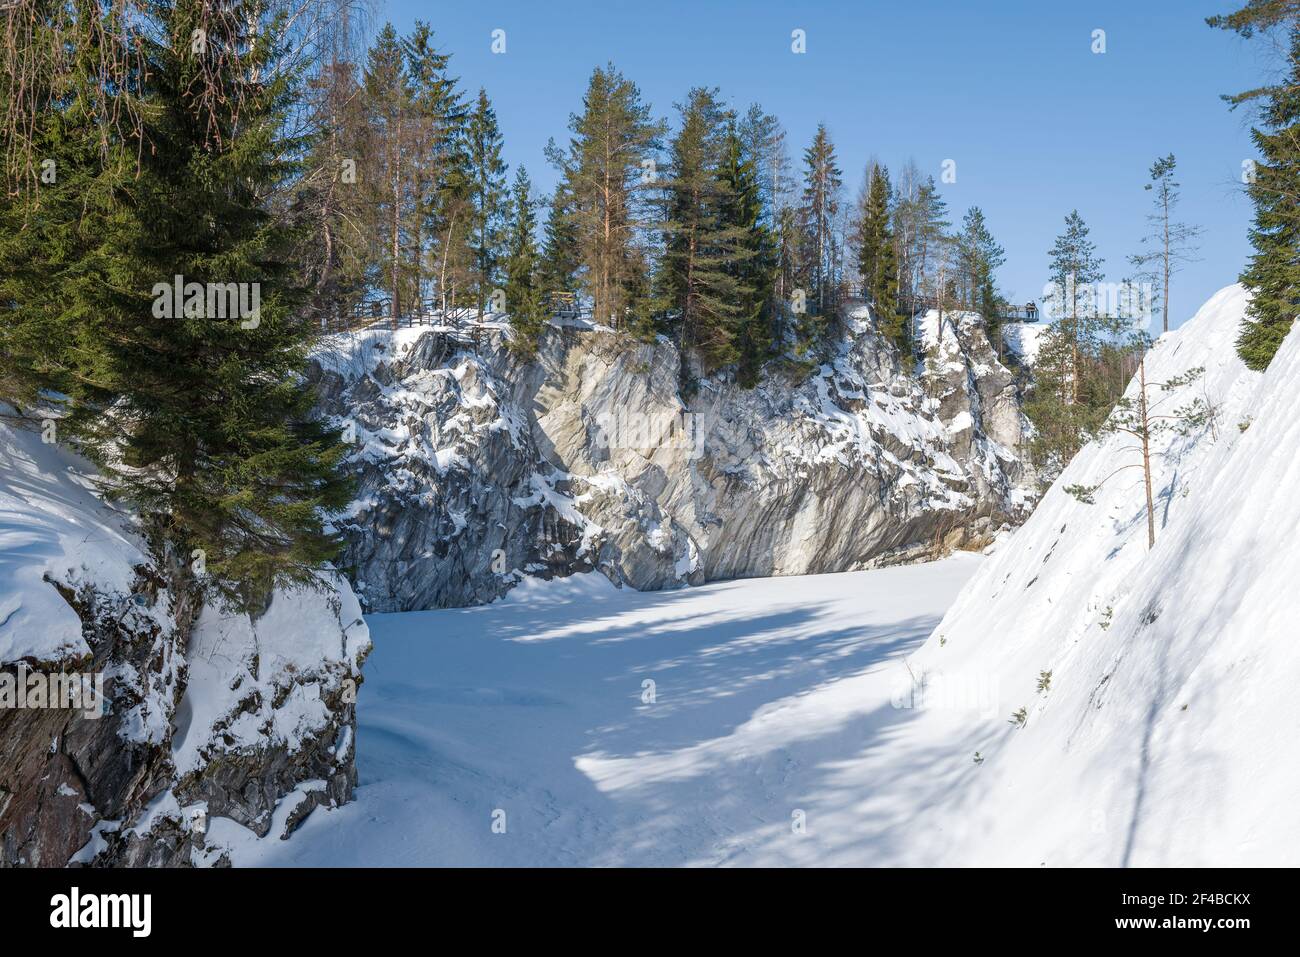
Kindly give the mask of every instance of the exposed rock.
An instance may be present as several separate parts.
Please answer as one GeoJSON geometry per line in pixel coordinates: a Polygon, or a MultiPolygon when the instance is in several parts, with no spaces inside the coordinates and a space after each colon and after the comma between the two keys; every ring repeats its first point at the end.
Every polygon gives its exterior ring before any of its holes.
{"type": "Polygon", "coordinates": [[[315,373],[323,388],[322,410],[355,437],[360,493],[339,525],[349,539],[344,564],[368,610],[389,611],[473,604],[499,597],[524,575],[561,575],[598,568],[614,581],[645,590],[736,577],[833,572],[931,556],[956,544],[980,545],[1000,526],[1024,517],[1030,494],[1019,456],[1027,431],[1015,383],[972,318],[949,323],[950,333],[936,340],[939,370],[924,390],[861,307],[842,316],[843,335],[833,360],[806,374],[773,364],[758,388],[745,389],[724,376],[700,378],[694,394],[681,397],[680,353],[666,338],[649,344],[587,323],[548,326],[534,361],[520,362],[506,346],[508,332],[499,325],[481,337],[477,352],[445,329],[372,330],[332,338],[318,351],[315,373]]]}
{"type": "Polygon", "coordinates": [[[321,575],[319,590],[279,591],[258,621],[201,602],[191,591],[171,591],[123,521],[84,487],[84,464],[22,432],[0,425],[0,537],[26,559],[5,582],[3,628],[16,620],[29,623],[5,633],[0,663],[0,866],[131,865],[220,864],[223,852],[205,839],[212,818],[227,817],[261,836],[270,836],[273,811],[284,809],[284,837],[317,805],[349,801],[357,777],[353,760],[355,695],[369,641],[357,601],[341,575],[321,575]],[[48,675],[85,675],[80,705],[4,695],[22,686],[46,687],[48,675]],[[32,627],[23,609],[37,609],[60,634],[56,643],[32,627]],[[66,634],[66,614],[81,625],[80,636],[66,634]]]}

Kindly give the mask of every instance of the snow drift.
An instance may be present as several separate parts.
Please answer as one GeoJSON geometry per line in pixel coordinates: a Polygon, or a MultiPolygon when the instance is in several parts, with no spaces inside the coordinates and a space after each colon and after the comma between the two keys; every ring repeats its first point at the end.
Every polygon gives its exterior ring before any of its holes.
{"type": "Polygon", "coordinates": [[[1300,759],[1300,709],[1293,690],[1300,675],[1293,625],[1300,603],[1294,581],[1294,534],[1300,523],[1300,422],[1293,397],[1300,386],[1300,337],[1291,336],[1263,377],[1244,369],[1233,346],[1248,299],[1237,285],[1220,291],[1183,328],[1161,337],[1148,358],[1148,381],[1163,381],[1203,365],[1204,376],[1175,393],[1170,404],[1201,397],[1215,413],[1195,434],[1160,438],[1154,465],[1157,544],[1148,552],[1141,470],[1124,471],[1105,483],[1088,506],[1063,491],[1072,484],[1091,486],[1134,458],[1123,435],[1093,441],[1070,463],[1026,525],[997,547],[910,664],[920,698],[934,698],[914,732],[950,750],[946,765],[965,765],[918,829],[915,852],[925,859],[952,863],[1026,865],[1294,865],[1300,862],[1300,820],[1292,807],[1300,759]],[[972,710],[974,697],[995,706],[972,710]]]}

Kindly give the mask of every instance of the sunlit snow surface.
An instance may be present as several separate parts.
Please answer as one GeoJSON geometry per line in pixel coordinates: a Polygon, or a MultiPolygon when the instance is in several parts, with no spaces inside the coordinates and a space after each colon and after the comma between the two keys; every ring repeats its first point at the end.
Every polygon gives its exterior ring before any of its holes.
{"type": "Polygon", "coordinates": [[[496,604],[478,608],[369,616],[374,644],[358,703],[360,787],[354,805],[316,811],[289,841],[252,841],[239,827],[216,820],[210,838],[231,844],[236,864],[312,865],[658,865],[879,863],[894,860],[913,796],[934,790],[968,758],[928,762],[924,749],[898,760],[912,717],[904,656],[923,642],[981,559],[967,554],[932,564],[834,575],[747,580],[658,593],[619,591],[595,574],[553,583],[530,581],[496,604]],[[497,810],[504,811],[505,834],[492,831],[497,810]]]}

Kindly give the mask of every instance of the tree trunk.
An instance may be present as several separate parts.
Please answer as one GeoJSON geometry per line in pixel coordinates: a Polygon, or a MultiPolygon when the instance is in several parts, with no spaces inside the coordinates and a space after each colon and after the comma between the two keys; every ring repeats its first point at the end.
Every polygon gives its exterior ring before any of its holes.
{"type": "Polygon", "coordinates": [[[1154,514],[1150,459],[1148,411],[1145,375],[1145,361],[1144,356],[1139,361],[1139,410],[1141,425],[1142,452],[1148,529],[1148,548],[1153,548],[1155,543],[1154,514]]]}

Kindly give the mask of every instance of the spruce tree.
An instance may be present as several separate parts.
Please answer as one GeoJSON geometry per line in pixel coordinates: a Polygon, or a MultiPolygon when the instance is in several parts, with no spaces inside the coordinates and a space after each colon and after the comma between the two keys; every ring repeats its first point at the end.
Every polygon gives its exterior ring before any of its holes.
{"type": "Polygon", "coordinates": [[[864,295],[872,305],[882,332],[907,354],[911,352],[907,337],[907,327],[898,311],[898,278],[893,235],[891,227],[891,191],[887,169],[882,165],[874,163],[869,171],[869,180],[859,226],[858,274],[864,295]]]}
{"type": "Polygon", "coordinates": [[[725,137],[723,160],[719,174],[723,187],[721,217],[724,229],[731,237],[728,260],[725,267],[735,281],[737,302],[736,344],[738,368],[737,379],[746,388],[757,384],[763,363],[770,357],[773,348],[772,329],[769,313],[773,306],[772,293],[775,264],[775,242],[764,218],[764,200],[756,160],[747,150],[736,128],[732,126],[725,137]]]}
{"type": "Polygon", "coordinates": [[[503,246],[506,236],[506,165],[501,158],[503,143],[495,113],[485,91],[481,88],[465,128],[465,155],[468,165],[470,196],[470,249],[473,259],[472,290],[480,316],[497,283],[499,265],[503,255],[503,246]]]}
{"type": "Polygon", "coordinates": [[[411,87],[400,39],[391,23],[385,23],[369,52],[363,82],[366,111],[371,123],[370,140],[372,151],[368,159],[365,177],[374,211],[373,219],[376,248],[371,284],[388,290],[394,317],[401,315],[408,300],[419,296],[412,289],[411,265],[407,257],[410,193],[411,87]]]}
{"type": "Polygon", "coordinates": [[[538,254],[535,235],[536,224],[535,203],[532,193],[532,185],[525,169],[521,166],[517,171],[510,200],[510,223],[505,266],[507,311],[514,333],[511,345],[518,354],[531,355],[536,349],[538,337],[545,323],[538,272],[538,254]]]}
{"type": "Polygon", "coordinates": [[[698,351],[707,372],[735,361],[739,354],[736,339],[743,309],[736,272],[731,267],[740,231],[725,220],[724,205],[732,199],[719,164],[727,138],[726,127],[729,117],[713,89],[697,88],[690,90],[686,103],[678,106],[682,124],[668,147],[671,177],[664,185],[666,211],[664,251],[659,284],[668,304],[677,316],[682,352],[698,351]]]}
{"type": "Polygon", "coordinates": [[[1300,198],[1295,187],[1300,181],[1300,22],[1291,29],[1287,82],[1266,88],[1258,126],[1252,130],[1252,138],[1262,158],[1247,189],[1255,209],[1255,220],[1249,236],[1255,251],[1240,280],[1252,292],[1246,319],[1237,341],[1237,351],[1248,367],[1259,371],[1267,368],[1300,312],[1300,198]]]}
{"type": "Polygon", "coordinates": [[[819,124],[812,143],[804,152],[804,184],[801,220],[804,229],[806,274],[811,286],[810,294],[820,316],[834,306],[835,264],[835,226],[839,212],[842,177],[829,133],[824,124],[819,124]]]}
{"type": "Polygon", "coordinates": [[[207,571],[206,583],[242,606],[258,608],[276,585],[314,581],[313,570],[336,553],[337,541],[323,526],[323,512],[343,507],[350,487],[335,471],[343,451],[337,436],[310,416],[314,395],[300,377],[312,326],[300,310],[308,292],[291,254],[302,245],[295,228],[269,210],[265,200],[299,172],[286,158],[304,150],[284,133],[295,92],[294,75],[273,69],[281,50],[277,19],[207,18],[201,0],[178,0],[150,7],[159,29],[146,35],[138,51],[146,66],[134,80],[139,100],[143,143],[129,139],[122,145],[140,164],[109,193],[94,189],[94,241],[63,266],[65,281],[42,292],[29,274],[7,289],[56,313],[70,340],[61,359],[70,407],[62,426],[100,466],[107,490],[139,507],[153,545],[175,558],[172,568],[207,571]],[[177,284],[198,283],[199,296],[174,297],[177,284]],[[203,45],[192,40],[201,24],[207,28],[203,45]]]}
{"type": "Polygon", "coordinates": [[[576,226],[569,214],[570,191],[562,181],[556,187],[549,201],[547,216],[543,231],[543,245],[539,281],[540,287],[544,295],[574,293],[578,286],[577,274],[580,267],[576,226]]]}
{"type": "MultiPolygon", "coordinates": [[[[0,400],[13,404],[21,414],[59,403],[58,396],[71,396],[84,373],[75,367],[72,358],[91,318],[94,300],[106,280],[102,260],[89,259],[102,243],[112,213],[114,193],[130,185],[136,161],[127,144],[102,136],[102,91],[97,80],[98,57],[123,55],[112,34],[92,43],[94,23],[67,23],[67,28],[81,31],[75,58],[63,76],[33,72],[31,118],[25,122],[5,108],[6,124],[23,131],[23,143],[5,133],[5,182],[0,190],[0,297],[5,319],[0,325],[0,400]]],[[[138,98],[132,89],[117,91],[123,106],[138,111],[138,98]]]]}

